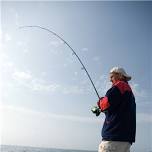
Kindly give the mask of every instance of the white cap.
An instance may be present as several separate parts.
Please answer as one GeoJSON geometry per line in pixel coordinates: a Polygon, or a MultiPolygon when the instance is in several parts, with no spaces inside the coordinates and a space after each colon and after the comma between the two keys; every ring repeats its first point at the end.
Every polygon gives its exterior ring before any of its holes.
{"type": "Polygon", "coordinates": [[[128,81],[131,80],[131,76],[128,75],[123,68],[119,67],[113,67],[110,71],[110,73],[119,73],[123,75],[125,77],[126,77],[127,82],[128,81]]]}

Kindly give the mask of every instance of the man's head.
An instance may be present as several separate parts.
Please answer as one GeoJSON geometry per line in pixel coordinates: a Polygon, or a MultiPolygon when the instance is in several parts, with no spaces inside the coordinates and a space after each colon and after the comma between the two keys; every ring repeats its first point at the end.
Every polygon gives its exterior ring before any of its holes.
{"type": "Polygon", "coordinates": [[[128,75],[123,68],[119,67],[113,67],[110,71],[110,80],[113,84],[114,83],[118,81],[127,81],[131,80],[131,76],[128,75]]]}

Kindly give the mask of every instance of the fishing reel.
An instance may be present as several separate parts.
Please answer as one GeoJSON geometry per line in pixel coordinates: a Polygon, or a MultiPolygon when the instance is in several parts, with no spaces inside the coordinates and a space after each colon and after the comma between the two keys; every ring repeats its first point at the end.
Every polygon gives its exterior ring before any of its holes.
{"type": "Polygon", "coordinates": [[[91,108],[91,111],[97,116],[99,116],[101,112],[101,109],[97,106],[95,106],[91,108]]]}

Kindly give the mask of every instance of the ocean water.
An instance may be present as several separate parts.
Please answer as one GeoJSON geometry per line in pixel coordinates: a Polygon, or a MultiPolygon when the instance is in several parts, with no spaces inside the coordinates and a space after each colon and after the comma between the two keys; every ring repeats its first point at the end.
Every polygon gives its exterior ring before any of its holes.
{"type": "Polygon", "coordinates": [[[80,150],[76,150],[62,149],[48,148],[43,148],[33,147],[19,146],[5,145],[1,145],[0,148],[0,152],[98,152],[96,151],[92,151],[80,150]]]}
{"type": "MultiPolygon", "coordinates": [[[[6,145],[0,145],[0,152],[98,152],[96,151],[79,150],[75,150],[63,149],[47,148],[32,147],[22,146],[6,145]]],[[[152,150],[139,149],[137,150],[131,148],[131,152],[152,152],[152,150]]]]}

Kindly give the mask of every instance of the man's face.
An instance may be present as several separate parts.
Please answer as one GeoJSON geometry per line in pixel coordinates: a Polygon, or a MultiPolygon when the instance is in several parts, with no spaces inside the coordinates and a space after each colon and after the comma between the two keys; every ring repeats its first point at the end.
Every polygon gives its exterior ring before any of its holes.
{"type": "Polygon", "coordinates": [[[113,84],[117,81],[116,76],[114,73],[110,73],[109,78],[110,76],[110,80],[112,83],[113,84]]]}

